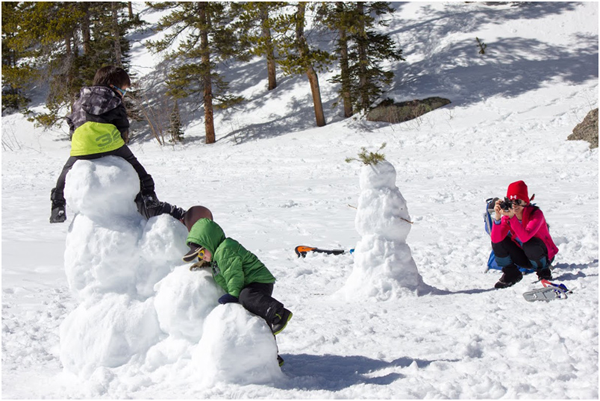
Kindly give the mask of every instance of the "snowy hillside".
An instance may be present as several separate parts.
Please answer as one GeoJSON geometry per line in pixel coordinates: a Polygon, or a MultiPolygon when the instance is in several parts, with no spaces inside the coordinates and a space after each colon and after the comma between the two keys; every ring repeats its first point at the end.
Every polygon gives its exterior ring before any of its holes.
{"type": "MultiPolygon", "coordinates": [[[[204,146],[202,115],[188,114],[185,145],[160,147],[153,141],[134,142],[130,148],[155,180],[158,197],[182,207],[206,205],[224,230],[260,258],[277,278],[274,293],[295,315],[276,341],[285,363],[281,369],[260,365],[260,355],[276,352],[260,320],[231,305],[218,306],[208,272],[190,272],[178,255],[185,250],[185,228],[166,215],[146,223],[127,207],[116,206],[98,218],[92,210],[102,202],[82,210],[84,189],[72,190],[65,225],[49,225],[50,192],[70,151],[65,128],[46,133],[18,115],[2,116],[2,398],[278,398],[355,398],[598,399],[598,150],[566,138],[591,109],[598,107],[598,3],[500,3],[393,3],[397,11],[388,29],[402,46],[406,61],[394,65],[396,80],[388,95],[398,101],[442,95],[453,103],[414,120],[395,125],[340,118],[340,111],[327,108],[335,101],[335,89],[320,75],[328,126],[316,129],[306,77],[281,77],[278,89],[267,94],[261,59],[228,68],[232,87],[249,100],[241,106],[215,115],[217,143],[204,146]],[[356,249],[362,240],[355,224],[360,193],[361,164],[344,162],[365,147],[373,152],[386,142],[385,157],[396,169],[396,181],[413,223],[405,239],[427,292],[404,292],[385,301],[375,296],[352,300],[340,295],[356,266],[353,254],[295,256],[295,245],[356,249]],[[494,290],[500,271],[484,272],[491,247],[482,217],[487,197],[504,196],[509,183],[524,179],[547,219],[559,252],[554,263],[554,279],[574,292],[564,300],[528,303],[521,294],[541,286],[531,274],[510,289],[494,290]],[[109,231],[118,225],[130,235],[112,243],[109,231]],[[93,262],[104,268],[94,281],[86,274],[93,262]],[[127,334],[121,344],[101,342],[117,332],[127,334]],[[486,55],[479,55],[476,36],[487,44],[486,55]],[[121,262],[102,258],[109,247],[121,262]],[[135,250],[118,246],[128,241],[140,244],[135,250]],[[111,319],[122,311],[137,319],[111,319]],[[97,252],[82,256],[83,248],[97,252]],[[85,348],[84,339],[97,346],[85,348]]],[[[143,84],[157,82],[158,58],[134,44],[132,66],[143,84]]],[[[74,176],[104,176],[105,170],[80,164],[74,176]]],[[[144,10],[142,18],[155,23],[160,15],[144,10]]],[[[99,188],[83,181],[91,193],[99,188]]]]}

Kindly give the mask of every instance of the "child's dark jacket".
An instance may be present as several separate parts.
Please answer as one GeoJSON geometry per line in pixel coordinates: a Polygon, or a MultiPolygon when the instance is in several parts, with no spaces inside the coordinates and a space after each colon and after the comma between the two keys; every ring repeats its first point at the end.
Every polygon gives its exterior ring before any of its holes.
{"type": "Polygon", "coordinates": [[[218,224],[211,220],[204,218],[197,221],[192,227],[187,238],[187,243],[194,243],[207,249],[212,255],[212,272],[216,283],[232,296],[239,297],[240,291],[250,283],[275,283],[275,278],[261,261],[253,254],[232,238],[226,238],[222,229],[218,224]]]}
{"type": "Polygon", "coordinates": [[[72,134],[71,156],[81,156],[109,152],[124,146],[129,127],[129,121],[121,97],[108,87],[102,86],[82,87],[79,97],[73,106],[73,113],[66,118],[72,134]]]}

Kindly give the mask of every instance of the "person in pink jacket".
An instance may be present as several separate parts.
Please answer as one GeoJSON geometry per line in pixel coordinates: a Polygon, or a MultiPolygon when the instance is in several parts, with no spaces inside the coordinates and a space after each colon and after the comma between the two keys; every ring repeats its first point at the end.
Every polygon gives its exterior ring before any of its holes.
{"type": "Polygon", "coordinates": [[[495,284],[495,288],[504,288],[509,287],[520,281],[523,275],[517,266],[534,269],[540,279],[552,280],[550,264],[559,251],[552,239],[543,213],[539,208],[531,203],[535,195],[529,198],[527,185],[522,180],[510,184],[507,190],[506,199],[497,201],[494,209],[495,213],[495,220],[492,226],[491,236],[492,246],[498,265],[502,268],[503,274],[499,281],[495,284]]]}

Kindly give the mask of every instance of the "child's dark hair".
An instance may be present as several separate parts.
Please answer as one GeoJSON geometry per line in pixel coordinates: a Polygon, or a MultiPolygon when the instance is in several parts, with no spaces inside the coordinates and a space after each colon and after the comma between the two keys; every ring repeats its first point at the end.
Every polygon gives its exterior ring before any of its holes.
{"type": "Polygon", "coordinates": [[[106,66],[99,69],[96,73],[93,82],[93,86],[105,86],[110,87],[111,84],[120,88],[127,87],[131,86],[131,82],[129,76],[126,71],[122,68],[113,66],[106,66]]]}

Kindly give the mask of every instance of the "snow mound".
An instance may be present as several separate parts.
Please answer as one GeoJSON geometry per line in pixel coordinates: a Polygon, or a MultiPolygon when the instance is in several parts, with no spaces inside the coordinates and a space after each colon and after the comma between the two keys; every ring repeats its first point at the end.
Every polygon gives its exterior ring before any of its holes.
{"type": "Polygon", "coordinates": [[[275,338],[267,324],[263,319],[248,312],[240,304],[227,304],[215,308],[204,322],[204,333],[193,354],[192,360],[197,369],[200,380],[207,386],[219,382],[224,382],[242,384],[261,384],[281,381],[285,377],[279,367],[277,359],[278,352],[275,338]]]}
{"type": "Polygon", "coordinates": [[[134,199],[139,190],[139,178],[132,166],[123,159],[115,157],[107,157],[91,161],[81,160],[77,162],[67,176],[65,195],[68,204],[76,213],[66,238],[65,269],[70,287],[79,300],[98,293],[111,293],[128,294],[145,298],[153,295],[153,286],[169,273],[174,265],[186,251],[185,240],[188,232],[183,225],[168,215],[157,216],[147,221],[137,212],[134,199]]]}
{"type": "Polygon", "coordinates": [[[225,292],[217,286],[209,270],[191,271],[185,265],[177,268],[155,286],[156,294],[154,301],[161,329],[166,333],[176,338],[183,338],[197,343],[202,337],[204,321],[210,313],[218,304],[217,300],[225,292]]]}
{"type": "Polygon", "coordinates": [[[151,299],[143,302],[133,299],[128,294],[105,294],[101,297],[88,299],[67,316],[60,328],[61,348],[61,361],[64,368],[83,377],[90,377],[98,367],[118,367],[128,362],[134,355],[143,355],[150,347],[156,343],[161,333],[151,299]]]}

